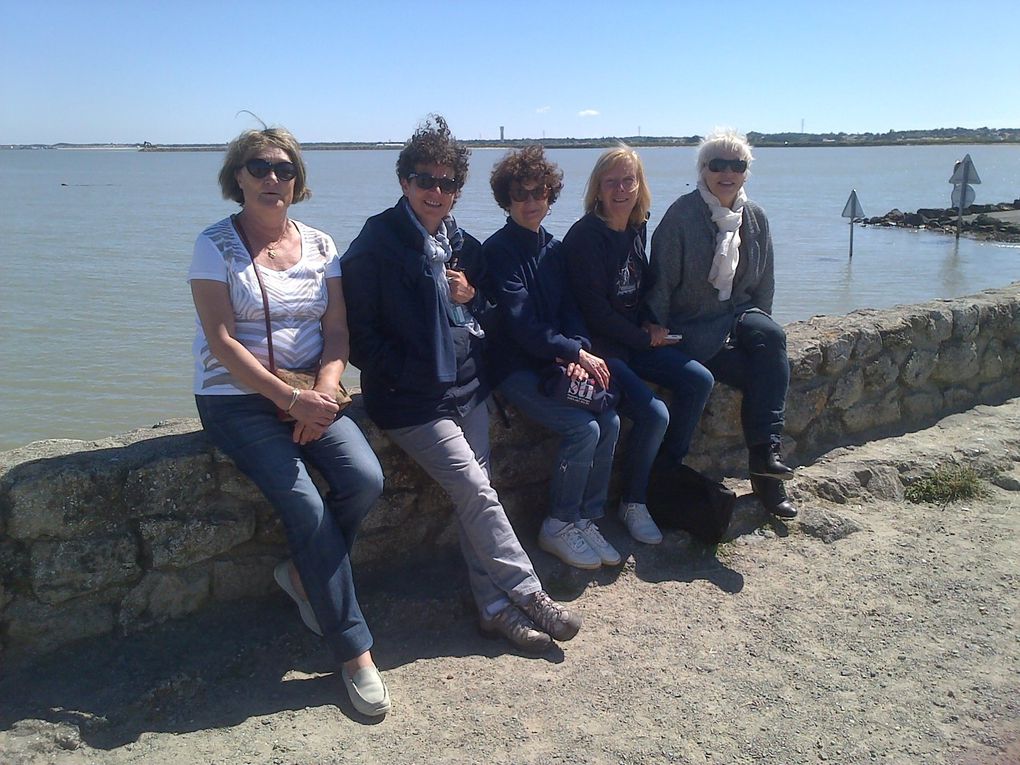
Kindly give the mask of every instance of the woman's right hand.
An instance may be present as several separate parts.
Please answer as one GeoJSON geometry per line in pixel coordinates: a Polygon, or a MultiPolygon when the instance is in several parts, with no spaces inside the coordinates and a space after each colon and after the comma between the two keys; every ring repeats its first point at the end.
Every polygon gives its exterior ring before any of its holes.
{"type": "Polygon", "coordinates": [[[578,363],[586,372],[592,376],[598,385],[604,389],[608,390],[610,381],[610,371],[605,361],[601,358],[581,349],[579,353],[579,358],[578,363]]]}
{"type": "Polygon", "coordinates": [[[339,405],[333,397],[313,389],[300,390],[300,394],[288,412],[301,424],[308,426],[316,430],[324,430],[333,422],[339,409],[339,405]]]}

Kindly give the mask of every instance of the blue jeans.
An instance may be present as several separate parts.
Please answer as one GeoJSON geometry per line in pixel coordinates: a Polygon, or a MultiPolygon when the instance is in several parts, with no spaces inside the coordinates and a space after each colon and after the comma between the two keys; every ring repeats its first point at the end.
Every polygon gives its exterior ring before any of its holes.
{"type": "Polygon", "coordinates": [[[539,374],[531,370],[519,370],[509,375],[498,388],[515,407],[535,422],[561,435],[556,470],[551,480],[551,501],[549,516],[563,522],[575,523],[582,519],[594,520],[602,517],[607,497],[612,464],[620,424],[619,417],[612,408],[598,416],[584,409],[555,401],[539,391],[539,374]]]}
{"type": "Polygon", "coordinates": [[[619,413],[631,420],[633,424],[628,439],[627,447],[623,452],[623,473],[624,485],[622,495],[623,502],[645,504],[647,497],[647,487],[653,463],[657,455],[670,422],[670,415],[665,403],[654,395],[652,391],[628,365],[618,358],[608,358],[607,361],[614,387],[622,393],[622,399],[618,407],[619,413]]]}
{"type": "Polygon", "coordinates": [[[759,446],[780,440],[785,422],[785,405],[790,376],[785,330],[764,312],[753,310],[741,314],[737,319],[730,343],[704,364],[717,379],[742,391],[741,419],[746,445],[759,446]]]}
{"type": "Polygon", "coordinates": [[[255,483],[276,510],[284,526],[293,560],[324,636],[341,663],[353,659],[371,648],[373,641],[357,601],[349,555],[361,522],[383,490],[383,475],[378,460],[356,424],[348,417],[339,417],[320,438],[303,446],[292,443],[293,423],[283,423],[277,418],[274,404],[261,395],[195,396],[200,419],[211,441],[234,461],[237,467],[255,483]],[[309,465],[316,467],[330,487],[324,501],[307,470],[309,465]]]}
{"type": "MultiPolygon", "coordinates": [[[[714,385],[713,375],[709,370],[676,347],[665,346],[633,352],[628,366],[638,377],[666,388],[672,393],[669,409],[669,426],[662,443],[662,449],[669,458],[677,463],[681,463],[688,453],[693,435],[714,385]]],[[[637,394],[639,403],[651,394],[651,390],[637,394]]]]}

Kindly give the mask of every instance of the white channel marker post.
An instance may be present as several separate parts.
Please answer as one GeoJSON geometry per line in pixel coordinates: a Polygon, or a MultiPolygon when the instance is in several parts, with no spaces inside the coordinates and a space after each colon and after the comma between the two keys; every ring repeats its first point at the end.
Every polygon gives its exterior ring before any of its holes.
{"type": "Polygon", "coordinates": [[[845,218],[849,218],[850,230],[849,257],[852,259],[853,253],[853,224],[855,219],[861,219],[865,217],[864,213],[857,196],[856,190],[852,190],[841,216],[845,218]]]}

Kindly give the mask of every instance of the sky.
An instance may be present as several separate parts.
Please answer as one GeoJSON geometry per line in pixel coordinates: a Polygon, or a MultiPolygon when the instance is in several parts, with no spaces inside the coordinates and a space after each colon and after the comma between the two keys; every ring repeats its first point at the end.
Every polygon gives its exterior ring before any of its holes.
{"type": "Polygon", "coordinates": [[[498,138],[501,125],[507,138],[703,135],[718,125],[759,132],[879,132],[946,127],[1020,128],[1016,30],[1020,17],[1017,0],[877,2],[857,0],[688,2],[684,0],[541,0],[403,2],[398,0],[221,1],[0,0],[0,143],[223,143],[256,124],[246,109],[268,124],[286,126],[302,141],[404,141],[428,112],[442,113],[460,139],[498,138]]]}

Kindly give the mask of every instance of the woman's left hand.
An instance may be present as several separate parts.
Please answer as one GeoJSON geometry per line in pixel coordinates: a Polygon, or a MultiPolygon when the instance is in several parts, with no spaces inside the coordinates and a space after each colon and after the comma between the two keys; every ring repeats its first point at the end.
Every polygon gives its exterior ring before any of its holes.
{"type": "Polygon", "coordinates": [[[451,299],[458,304],[464,304],[469,302],[476,296],[476,290],[469,282],[464,272],[450,269],[446,269],[446,276],[449,283],[451,299]]]}
{"type": "Polygon", "coordinates": [[[294,443],[301,445],[305,445],[321,437],[325,432],[327,428],[299,422],[295,422],[292,439],[294,443]]]}

